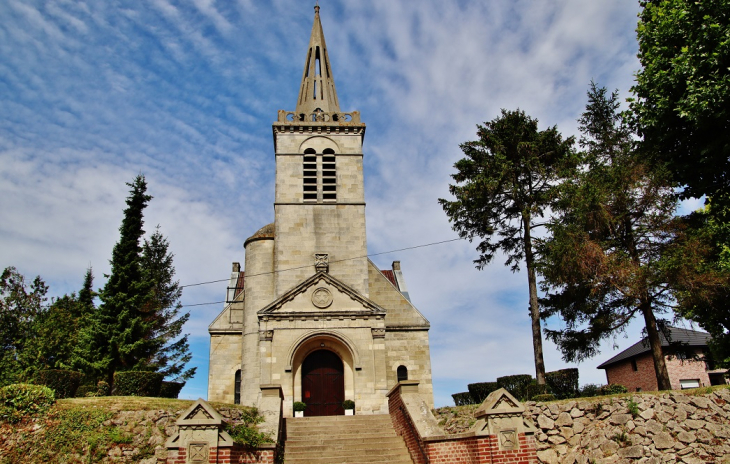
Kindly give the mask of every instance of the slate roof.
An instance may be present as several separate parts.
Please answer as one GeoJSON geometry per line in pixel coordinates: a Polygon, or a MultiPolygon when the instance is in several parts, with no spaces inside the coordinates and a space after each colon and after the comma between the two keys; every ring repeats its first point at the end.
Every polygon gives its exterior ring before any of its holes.
{"type": "Polygon", "coordinates": [[[236,283],[234,295],[234,300],[243,292],[244,286],[244,282],[245,272],[241,271],[240,273],[239,271],[238,277],[236,283]]]}
{"type": "MultiPolygon", "coordinates": [[[[706,333],[697,331],[673,327],[667,327],[670,334],[670,341],[673,343],[679,343],[685,346],[706,346],[711,339],[710,335],[706,333]]],[[[640,341],[598,366],[597,369],[604,369],[613,364],[651,351],[647,336],[640,341]]],[[[671,346],[660,330],[660,337],[662,341],[662,346],[665,347],[671,346]]]]}

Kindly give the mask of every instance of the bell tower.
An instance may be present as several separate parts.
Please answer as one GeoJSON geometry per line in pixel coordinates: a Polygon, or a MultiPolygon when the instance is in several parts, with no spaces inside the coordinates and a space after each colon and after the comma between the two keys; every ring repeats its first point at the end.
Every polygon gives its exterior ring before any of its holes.
{"type": "Polygon", "coordinates": [[[331,275],[364,295],[368,296],[368,276],[363,175],[363,154],[362,147],[366,125],[361,123],[359,111],[341,113],[319,12],[319,6],[315,6],[315,15],[295,111],[278,111],[278,120],[272,125],[276,160],[275,209],[274,291],[277,297],[321,269],[326,269],[331,275]]]}

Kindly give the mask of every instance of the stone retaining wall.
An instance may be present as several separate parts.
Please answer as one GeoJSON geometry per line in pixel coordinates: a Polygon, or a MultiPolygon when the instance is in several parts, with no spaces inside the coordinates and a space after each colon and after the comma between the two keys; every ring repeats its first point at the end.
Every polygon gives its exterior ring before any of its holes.
{"type": "Polygon", "coordinates": [[[730,463],[730,389],[722,388],[709,393],[688,395],[677,391],[659,394],[642,394],[593,400],[589,399],[549,403],[526,402],[525,416],[534,421],[539,430],[535,435],[538,459],[545,464],[630,463],[658,464],[663,463],[730,463]]]}

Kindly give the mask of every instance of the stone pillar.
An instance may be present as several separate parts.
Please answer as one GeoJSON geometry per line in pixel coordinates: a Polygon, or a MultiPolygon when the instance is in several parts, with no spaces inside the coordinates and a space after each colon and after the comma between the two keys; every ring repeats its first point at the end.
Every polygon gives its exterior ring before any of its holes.
{"type": "Polygon", "coordinates": [[[198,399],[193,405],[184,412],[176,422],[179,432],[166,441],[166,446],[169,450],[168,455],[168,464],[208,464],[212,462],[217,462],[218,450],[222,448],[231,448],[234,444],[232,438],[222,429],[223,423],[223,418],[217,411],[204,400],[198,399]]]}

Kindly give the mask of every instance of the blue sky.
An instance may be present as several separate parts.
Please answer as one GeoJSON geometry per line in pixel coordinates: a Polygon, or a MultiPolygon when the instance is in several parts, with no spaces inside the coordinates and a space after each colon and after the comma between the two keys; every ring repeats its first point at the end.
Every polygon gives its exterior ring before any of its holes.
{"type": "MultiPolygon", "coordinates": [[[[272,220],[274,162],[271,126],[280,108],[293,111],[313,18],[313,2],[233,0],[58,1],[4,0],[0,12],[0,267],[15,266],[27,276],[42,275],[56,296],[79,289],[87,265],[94,268],[97,286],[103,286],[130,182],[140,172],[146,176],[153,199],[145,214],[148,233],[158,224],[170,242],[182,285],[228,278],[231,261],[243,261],[243,240],[272,220]]],[[[454,162],[462,156],[457,144],[475,138],[475,124],[496,118],[501,108],[523,110],[540,120],[540,128],[557,125],[564,135],[575,135],[590,79],[627,96],[637,67],[635,32],[637,0],[591,1],[580,0],[471,2],[455,0],[321,0],[321,15],[342,111],[359,110],[368,127],[364,150],[369,253],[377,253],[456,238],[436,199],[446,197],[454,162]]],[[[467,383],[534,371],[527,304],[527,274],[512,274],[499,259],[480,272],[473,267],[474,243],[457,242],[372,257],[382,269],[400,259],[412,300],[432,323],[430,338],[436,405],[452,404],[450,394],[466,390],[467,383]]],[[[223,307],[219,305],[189,307],[192,316],[187,326],[199,374],[184,387],[181,398],[205,397],[207,389],[208,325],[223,307]]],[[[637,341],[642,325],[634,323],[625,337],[606,344],[600,355],[579,365],[582,383],[603,383],[606,377],[594,366],[637,341]]],[[[223,300],[226,282],[186,288],[182,301],[186,305],[223,300]]],[[[567,367],[550,343],[545,348],[548,371],[567,367]]]]}

